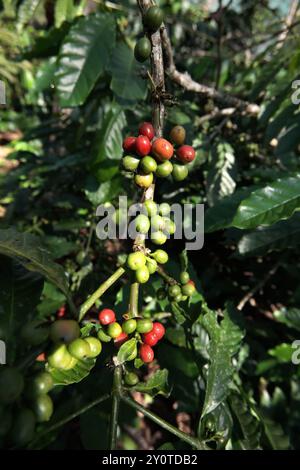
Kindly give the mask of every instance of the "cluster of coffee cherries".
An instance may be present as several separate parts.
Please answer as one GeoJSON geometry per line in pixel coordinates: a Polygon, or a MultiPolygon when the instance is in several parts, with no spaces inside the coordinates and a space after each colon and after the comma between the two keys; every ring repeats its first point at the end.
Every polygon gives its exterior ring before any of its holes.
{"type": "Polygon", "coordinates": [[[51,375],[47,372],[43,371],[26,378],[18,368],[10,366],[2,366],[0,374],[0,440],[4,439],[9,445],[18,446],[27,444],[33,437],[37,423],[42,423],[48,421],[51,417],[53,413],[53,403],[49,393],[53,386],[53,380],[51,375]]]}
{"type": "MultiPolygon", "coordinates": [[[[159,322],[153,322],[149,319],[145,318],[129,318],[125,315],[125,319],[122,324],[116,321],[116,316],[114,311],[105,307],[99,314],[99,322],[102,327],[98,332],[98,337],[103,341],[107,342],[113,340],[115,345],[119,347],[133,337],[138,341],[139,345],[138,355],[143,363],[149,363],[153,361],[154,357],[154,352],[152,348],[154,346],[162,339],[165,334],[165,327],[159,322]]],[[[133,353],[131,357],[128,358],[128,362],[136,359],[136,353],[133,353]]]]}
{"type": "Polygon", "coordinates": [[[196,153],[193,147],[185,144],[186,133],[184,128],[178,125],[173,127],[170,133],[170,141],[161,137],[155,137],[154,129],[151,123],[147,122],[143,122],[139,127],[139,134],[137,137],[131,136],[125,138],[123,142],[124,155],[122,161],[123,168],[127,171],[135,173],[134,180],[138,187],[147,188],[153,183],[154,175],[160,178],[165,178],[171,175],[175,181],[183,181],[188,175],[188,169],[187,164],[191,163],[195,158],[196,153]],[[173,156],[174,162],[170,162],[173,156]],[[174,151],[174,144],[176,147],[174,151]]]}
{"type": "Polygon", "coordinates": [[[175,282],[165,288],[158,289],[157,294],[157,299],[162,300],[168,296],[170,302],[174,301],[178,303],[186,300],[194,294],[196,290],[194,281],[190,279],[190,274],[186,271],[182,271],[180,274],[180,283],[175,282]]]}
{"type": "Polygon", "coordinates": [[[145,255],[142,251],[137,251],[129,254],[127,258],[127,266],[135,273],[136,281],[141,284],[148,282],[150,275],[156,272],[159,264],[165,264],[168,260],[168,254],[163,250],[159,249],[154,252],[149,254],[149,256],[145,255]]]}
{"type": "MultiPolygon", "coordinates": [[[[145,29],[149,35],[154,33],[161,27],[163,20],[163,12],[159,7],[155,6],[150,6],[146,11],[143,16],[143,24],[145,29]]],[[[135,46],[134,53],[135,57],[137,61],[142,63],[146,61],[150,56],[152,47],[151,46],[151,42],[147,36],[143,36],[142,38],[138,40],[135,46]]]]}
{"type": "Polygon", "coordinates": [[[77,365],[78,361],[82,361],[96,358],[101,353],[102,347],[101,341],[97,338],[93,336],[84,337],[80,337],[81,334],[79,324],[74,320],[68,320],[60,319],[53,323],[50,328],[50,338],[54,344],[47,357],[49,366],[52,368],[62,370],[71,370],[77,365]]]}

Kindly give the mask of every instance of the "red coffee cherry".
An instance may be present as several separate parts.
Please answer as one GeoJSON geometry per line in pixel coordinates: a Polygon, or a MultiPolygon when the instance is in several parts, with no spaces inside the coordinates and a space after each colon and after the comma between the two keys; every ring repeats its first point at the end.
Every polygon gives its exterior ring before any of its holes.
{"type": "Polygon", "coordinates": [[[115,346],[119,348],[123,344],[127,341],[128,337],[128,335],[124,332],[122,332],[118,337],[114,339],[114,342],[115,346]]]}
{"type": "Polygon", "coordinates": [[[180,146],[176,153],[177,157],[181,162],[185,164],[189,163],[193,161],[195,157],[195,151],[193,147],[186,145],[180,146]]]}
{"type": "Polygon", "coordinates": [[[125,138],[123,142],[123,150],[126,152],[130,152],[128,153],[135,152],[136,137],[128,136],[130,137],[125,138]]]}
{"type": "Polygon", "coordinates": [[[135,145],[135,150],[138,155],[143,157],[149,154],[151,150],[151,143],[148,137],[143,135],[139,135],[136,140],[135,145]]]}
{"type": "Polygon", "coordinates": [[[152,152],[155,157],[160,161],[162,162],[166,160],[168,160],[173,156],[174,150],[174,149],[171,143],[167,140],[163,138],[158,138],[153,142],[152,147],[152,152]]]}
{"type": "Polygon", "coordinates": [[[108,325],[116,321],[116,317],[114,311],[106,308],[101,311],[98,316],[99,320],[102,325],[108,325]]]}
{"type": "Polygon", "coordinates": [[[165,328],[162,324],[158,322],[154,322],[152,332],[155,333],[158,338],[158,340],[162,339],[165,334],[165,328]]]}
{"type": "Polygon", "coordinates": [[[153,127],[151,123],[147,122],[144,122],[140,125],[139,130],[139,134],[142,135],[147,136],[150,141],[154,138],[155,134],[154,128],[153,127]]]}
{"type": "Polygon", "coordinates": [[[159,340],[159,339],[156,333],[152,330],[151,331],[143,335],[143,338],[144,344],[151,346],[155,346],[159,340]]]}
{"type": "Polygon", "coordinates": [[[154,358],[154,354],[153,350],[150,346],[146,344],[142,344],[140,348],[139,353],[141,359],[144,363],[148,363],[152,362],[154,358]]]}

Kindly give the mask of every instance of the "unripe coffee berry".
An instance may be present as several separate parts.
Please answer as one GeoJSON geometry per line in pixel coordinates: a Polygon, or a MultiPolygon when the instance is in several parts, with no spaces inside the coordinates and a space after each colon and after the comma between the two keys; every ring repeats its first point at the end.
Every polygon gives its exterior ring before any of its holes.
{"type": "Polygon", "coordinates": [[[151,123],[147,122],[143,122],[139,127],[139,135],[143,135],[147,137],[151,142],[154,137],[155,135],[155,133],[154,129],[151,123]]]}
{"type": "Polygon", "coordinates": [[[139,354],[141,359],[144,363],[148,363],[152,362],[154,358],[154,354],[153,350],[150,346],[146,344],[142,344],[140,347],[139,354]]]}
{"type": "Polygon", "coordinates": [[[167,235],[161,231],[157,231],[151,234],[151,239],[152,243],[153,243],[157,245],[163,245],[167,240],[167,235]]]}
{"type": "Polygon", "coordinates": [[[182,286],[181,291],[182,289],[182,294],[189,297],[193,295],[195,291],[195,287],[192,283],[191,285],[188,281],[188,283],[182,286]]]}
{"type": "Polygon", "coordinates": [[[151,150],[151,143],[148,137],[143,135],[139,135],[136,140],[135,145],[136,152],[138,155],[143,157],[149,154],[151,150]]]}
{"type": "Polygon", "coordinates": [[[172,172],[173,171],[173,167],[172,163],[168,160],[164,161],[166,162],[160,163],[157,167],[156,172],[156,176],[161,178],[165,178],[169,176],[172,172]]]}
{"type": "Polygon", "coordinates": [[[139,381],[139,377],[133,372],[127,372],[124,377],[125,384],[131,386],[132,386],[136,385],[139,381]]]}
{"type": "Polygon", "coordinates": [[[129,253],[127,260],[127,264],[130,269],[135,270],[136,270],[146,265],[146,258],[144,254],[145,253],[139,252],[129,253]]]}
{"type": "Polygon", "coordinates": [[[150,227],[150,221],[148,217],[145,215],[141,214],[137,216],[135,220],[135,225],[136,231],[140,233],[145,234],[149,231],[150,227]]]}
{"type": "Polygon", "coordinates": [[[124,169],[128,171],[135,171],[137,168],[140,162],[140,160],[134,157],[130,156],[125,156],[122,160],[122,164],[124,169]]]}
{"type": "Polygon", "coordinates": [[[122,328],[123,332],[127,334],[128,335],[133,333],[136,329],[137,325],[137,321],[134,319],[131,319],[127,320],[123,323],[122,328]]]}
{"type": "Polygon", "coordinates": [[[188,175],[188,168],[183,165],[175,164],[174,163],[173,168],[172,175],[175,181],[180,182],[178,181],[183,181],[188,175]]]}
{"type": "Polygon", "coordinates": [[[134,180],[135,178],[135,181],[136,185],[142,188],[146,188],[150,187],[153,182],[153,173],[148,173],[150,174],[136,174],[134,180]]]}
{"type": "Polygon", "coordinates": [[[147,319],[141,319],[137,320],[137,329],[136,327],[137,332],[142,334],[147,333],[152,330],[153,326],[153,324],[151,320],[147,319]]]}
{"type": "Polygon", "coordinates": [[[181,290],[179,286],[177,285],[173,285],[169,287],[168,292],[168,293],[170,297],[174,297],[174,299],[177,295],[181,294],[181,290]]]}
{"type": "Polygon", "coordinates": [[[149,271],[146,265],[136,270],[136,281],[141,284],[148,282],[150,275],[149,271]]]}
{"type": "Polygon", "coordinates": [[[147,37],[142,37],[144,38],[139,39],[136,44],[134,50],[134,55],[136,60],[141,63],[146,61],[149,57],[151,53],[151,43],[147,37]]]}
{"type": "Polygon", "coordinates": [[[143,22],[147,29],[153,33],[159,29],[163,21],[164,16],[162,11],[159,7],[155,6],[151,6],[146,12],[143,18],[143,22]]]}
{"type": "Polygon", "coordinates": [[[142,171],[146,174],[153,172],[155,172],[157,168],[157,164],[155,160],[150,156],[145,156],[140,162],[140,167],[142,171]]]}
{"type": "Polygon", "coordinates": [[[128,137],[126,137],[123,142],[123,150],[126,152],[130,153],[135,152],[135,149],[136,137],[130,136],[128,137]]]}
{"type": "Polygon", "coordinates": [[[148,259],[146,265],[150,274],[154,274],[156,272],[157,268],[157,263],[155,259],[148,259]]]}
{"type": "Polygon", "coordinates": [[[106,309],[101,310],[98,316],[100,323],[105,326],[116,321],[116,318],[115,313],[113,310],[105,308],[106,309]]]}
{"type": "Polygon", "coordinates": [[[100,329],[97,333],[97,335],[99,339],[102,342],[106,342],[104,343],[110,342],[112,338],[108,335],[107,335],[103,329],[100,329]]]}
{"type": "Polygon", "coordinates": [[[158,211],[157,204],[152,200],[146,200],[144,203],[144,207],[149,217],[151,217],[157,214],[157,209],[158,211]]]}
{"type": "Polygon", "coordinates": [[[107,331],[107,332],[110,337],[114,339],[118,338],[121,334],[122,333],[122,329],[119,323],[115,322],[110,324],[109,325],[107,331]]]}
{"type": "Polygon", "coordinates": [[[167,263],[169,257],[168,256],[167,252],[163,250],[159,249],[152,253],[152,257],[158,262],[156,263],[163,264],[167,263]]]}
{"type": "Polygon", "coordinates": [[[185,271],[184,271],[180,273],[180,281],[182,285],[187,284],[190,279],[189,273],[185,271]]]}

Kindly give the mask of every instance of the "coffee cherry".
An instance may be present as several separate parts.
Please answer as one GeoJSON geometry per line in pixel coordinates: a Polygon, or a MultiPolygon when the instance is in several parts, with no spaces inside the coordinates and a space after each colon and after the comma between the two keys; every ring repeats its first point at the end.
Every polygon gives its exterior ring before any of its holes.
{"type": "Polygon", "coordinates": [[[136,385],[139,381],[139,377],[133,372],[127,372],[124,377],[125,384],[131,386],[132,386],[136,385]]]}
{"type": "Polygon", "coordinates": [[[153,231],[164,230],[165,228],[165,221],[163,217],[159,215],[156,215],[151,218],[151,228],[153,231]]]}
{"type": "Polygon", "coordinates": [[[134,50],[134,54],[135,58],[138,62],[144,62],[150,57],[151,51],[151,43],[148,38],[144,37],[140,39],[139,39],[135,46],[134,50]]]}
{"type": "Polygon", "coordinates": [[[150,221],[148,217],[145,215],[141,214],[137,216],[135,220],[135,225],[136,231],[140,233],[145,234],[149,231],[150,227],[150,221]]]}
{"type": "Polygon", "coordinates": [[[116,318],[115,313],[113,310],[106,308],[102,310],[99,313],[98,317],[101,324],[105,326],[116,321],[116,318]]]}
{"type": "Polygon", "coordinates": [[[145,363],[149,363],[153,361],[154,357],[154,353],[152,349],[149,345],[145,344],[143,344],[140,346],[139,353],[140,357],[143,362],[145,363]]]}
{"type": "Polygon", "coordinates": [[[146,265],[150,274],[154,274],[156,272],[157,268],[157,263],[155,259],[148,259],[146,265]]]}
{"type": "Polygon", "coordinates": [[[150,275],[149,271],[147,267],[148,266],[144,266],[136,270],[136,281],[141,284],[148,282],[150,275]]]}
{"type": "Polygon", "coordinates": [[[159,206],[159,214],[163,216],[168,216],[170,214],[171,210],[171,208],[169,204],[167,203],[161,203],[159,206]]]}
{"type": "Polygon", "coordinates": [[[101,342],[105,342],[106,343],[111,341],[111,337],[105,333],[106,332],[102,329],[100,329],[97,333],[97,335],[99,339],[101,342]]]}
{"type": "Polygon", "coordinates": [[[31,397],[35,397],[39,395],[46,394],[53,388],[54,384],[52,376],[49,373],[45,372],[41,372],[41,373],[35,376],[31,382],[31,383],[29,387],[31,397]]]}
{"type": "Polygon", "coordinates": [[[183,181],[188,175],[188,168],[182,165],[176,164],[174,164],[173,167],[172,175],[175,181],[180,182],[178,181],[183,181]]]}
{"type": "Polygon", "coordinates": [[[159,340],[158,336],[156,334],[152,329],[151,331],[145,334],[143,334],[143,340],[144,344],[146,344],[150,346],[155,346],[159,340]]]}
{"type": "Polygon", "coordinates": [[[57,320],[51,325],[50,330],[50,337],[53,342],[62,342],[68,344],[72,341],[80,336],[80,329],[78,323],[74,320],[57,320]]]}
{"type": "Polygon", "coordinates": [[[147,319],[141,319],[137,320],[137,329],[136,327],[137,332],[142,334],[147,333],[152,330],[153,326],[153,324],[151,320],[147,319]]]}
{"type": "Polygon", "coordinates": [[[150,154],[151,148],[151,143],[148,137],[143,135],[139,135],[136,140],[135,144],[136,152],[138,155],[143,157],[150,154]]]}
{"type": "Polygon", "coordinates": [[[119,323],[115,322],[109,325],[107,331],[108,335],[112,338],[115,339],[119,336],[120,336],[122,332],[122,328],[119,323]]]}
{"type": "Polygon", "coordinates": [[[176,226],[174,222],[170,219],[168,218],[164,218],[165,224],[165,230],[168,234],[172,235],[174,234],[176,230],[176,226]]]}
{"type": "Polygon", "coordinates": [[[153,6],[146,11],[146,12],[143,18],[143,22],[147,29],[153,33],[159,29],[163,21],[164,16],[162,11],[159,7],[153,6]]]}
{"type": "Polygon", "coordinates": [[[154,129],[151,123],[147,122],[143,122],[139,127],[139,135],[142,135],[147,136],[151,142],[155,135],[155,133],[154,129]]]}
{"type": "Polygon", "coordinates": [[[53,413],[53,403],[51,398],[46,394],[37,397],[34,401],[33,406],[33,410],[35,414],[37,422],[41,423],[49,421],[53,413]]]}
{"type": "Polygon", "coordinates": [[[40,320],[34,320],[27,323],[22,327],[21,332],[21,337],[24,342],[29,345],[33,346],[37,346],[46,341],[49,335],[49,328],[47,325],[43,325],[40,320]]]}
{"type": "Polygon", "coordinates": [[[130,137],[125,138],[123,142],[123,150],[126,152],[130,153],[134,153],[135,151],[135,149],[136,137],[134,137],[130,136],[130,137]]]}
{"type": "Polygon", "coordinates": [[[127,263],[128,267],[132,270],[136,270],[146,265],[146,258],[144,254],[145,253],[139,252],[129,253],[127,260],[127,263]]]}
{"type": "Polygon", "coordinates": [[[170,297],[174,297],[174,299],[177,295],[181,294],[181,288],[177,285],[173,285],[169,287],[168,292],[168,293],[170,297]]]}
{"type": "Polygon", "coordinates": [[[120,347],[127,341],[128,337],[128,336],[125,332],[121,332],[117,337],[118,338],[114,338],[114,342],[115,346],[119,348],[120,347]]]}
{"type": "Polygon", "coordinates": [[[176,295],[174,299],[176,303],[177,302],[178,303],[182,301],[182,294],[181,293],[177,295],[176,295]]]}
{"type": "Polygon", "coordinates": [[[167,235],[166,235],[161,231],[157,231],[151,234],[151,240],[154,244],[159,245],[163,245],[167,240],[167,235]]]}
{"type": "Polygon", "coordinates": [[[131,319],[127,320],[123,323],[122,328],[123,332],[127,334],[128,335],[133,333],[136,329],[137,325],[137,321],[134,319],[131,319]]]}
{"type": "Polygon", "coordinates": [[[11,437],[12,443],[17,446],[24,446],[29,443],[32,439],[34,435],[36,420],[35,416],[32,410],[26,408],[22,408],[19,412],[15,418],[13,424],[13,426],[10,433],[11,437]]]}
{"type": "Polygon", "coordinates": [[[144,207],[147,212],[148,216],[151,217],[157,214],[157,204],[152,200],[146,200],[144,203],[144,207]]]}
{"type": "Polygon", "coordinates": [[[153,173],[148,173],[150,174],[136,174],[135,177],[135,181],[136,185],[142,188],[146,188],[150,187],[153,182],[153,173]]]}
{"type": "Polygon", "coordinates": [[[159,340],[162,339],[165,334],[165,329],[163,325],[162,324],[158,322],[154,322],[152,331],[156,334],[159,340]]]}
{"type": "Polygon", "coordinates": [[[156,262],[160,264],[166,264],[169,258],[167,252],[163,250],[159,249],[152,253],[152,257],[156,260],[156,262]]]}
{"type": "Polygon", "coordinates": [[[182,285],[187,284],[190,279],[189,273],[185,271],[184,271],[180,273],[180,281],[182,285]]]}
{"type": "Polygon", "coordinates": [[[141,170],[146,174],[153,172],[155,172],[157,168],[157,164],[155,160],[150,156],[146,156],[141,160],[140,164],[141,170]]]}
{"type": "Polygon", "coordinates": [[[130,171],[135,171],[137,168],[140,162],[140,160],[134,157],[130,156],[125,156],[122,160],[122,164],[125,170],[130,171]]]}
{"type": "Polygon", "coordinates": [[[183,145],[186,137],[186,133],[185,128],[179,125],[177,125],[173,127],[170,133],[170,139],[174,144],[179,145],[183,145]]]}
{"type": "Polygon", "coordinates": [[[152,147],[152,152],[155,157],[160,161],[162,162],[166,160],[168,160],[173,156],[174,150],[172,145],[170,142],[163,138],[158,138],[153,142],[152,147]]]}
{"type": "Polygon", "coordinates": [[[0,373],[0,403],[6,405],[15,402],[20,396],[23,390],[24,386],[24,380],[22,375],[17,368],[13,367],[5,366],[1,366],[0,373]]]}
{"type": "Polygon", "coordinates": [[[189,297],[193,295],[195,291],[195,287],[192,283],[191,285],[188,281],[188,283],[182,286],[181,291],[182,289],[182,294],[189,297]]]}
{"type": "Polygon", "coordinates": [[[158,300],[162,300],[166,298],[167,294],[166,290],[163,288],[159,288],[156,293],[157,298],[158,300]]]}
{"type": "Polygon", "coordinates": [[[93,358],[97,357],[101,352],[102,350],[102,345],[100,341],[96,338],[91,336],[89,337],[84,338],[84,341],[88,344],[90,349],[89,352],[88,357],[93,358]]]}
{"type": "Polygon", "coordinates": [[[193,147],[186,145],[184,145],[178,148],[176,152],[177,157],[184,165],[193,161],[195,157],[195,151],[193,147]]]}
{"type": "Polygon", "coordinates": [[[51,367],[58,369],[64,370],[68,370],[74,367],[77,363],[77,359],[76,359],[70,355],[72,354],[69,353],[65,344],[58,344],[51,350],[49,355],[48,356],[48,362],[51,367]]]}
{"type": "Polygon", "coordinates": [[[156,171],[156,176],[161,178],[165,178],[169,176],[172,172],[173,171],[173,167],[172,163],[168,160],[166,160],[166,161],[158,165],[156,171]]]}
{"type": "Polygon", "coordinates": [[[89,357],[90,353],[90,347],[88,343],[84,339],[78,338],[77,339],[71,342],[68,346],[68,350],[71,355],[72,356],[79,360],[85,359],[85,358],[89,357]]]}

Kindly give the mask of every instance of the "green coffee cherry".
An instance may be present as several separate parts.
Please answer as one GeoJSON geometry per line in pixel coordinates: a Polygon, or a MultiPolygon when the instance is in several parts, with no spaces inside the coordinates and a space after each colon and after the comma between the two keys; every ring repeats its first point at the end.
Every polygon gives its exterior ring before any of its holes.
{"type": "Polygon", "coordinates": [[[159,214],[163,216],[168,216],[170,214],[171,210],[171,208],[169,204],[167,203],[161,203],[159,206],[159,214]]]}
{"type": "Polygon", "coordinates": [[[154,215],[156,216],[151,217],[151,227],[153,231],[160,231],[165,229],[165,221],[163,217],[159,215],[154,215]]]}
{"type": "Polygon", "coordinates": [[[190,279],[189,273],[186,271],[184,271],[180,273],[180,281],[182,285],[187,284],[190,279]]]}
{"type": "Polygon", "coordinates": [[[148,38],[144,37],[140,39],[139,39],[135,46],[134,53],[135,59],[139,62],[144,62],[150,57],[151,51],[151,43],[148,38]]]}
{"type": "Polygon", "coordinates": [[[136,329],[137,325],[137,321],[134,319],[131,319],[127,320],[123,323],[122,328],[123,332],[129,335],[130,334],[132,334],[136,329]]]}
{"type": "Polygon", "coordinates": [[[150,274],[154,274],[156,272],[157,268],[157,263],[155,259],[148,259],[146,265],[150,274]]]}
{"type": "Polygon", "coordinates": [[[84,338],[84,342],[85,340],[88,344],[90,349],[88,357],[93,358],[97,357],[101,352],[102,350],[102,345],[100,341],[96,338],[91,336],[92,337],[88,337],[84,338]]]}
{"type": "Polygon", "coordinates": [[[112,338],[107,334],[105,332],[103,329],[100,329],[97,333],[97,335],[99,339],[102,342],[106,342],[104,343],[110,342],[112,338]]]}
{"type": "Polygon", "coordinates": [[[168,256],[167,252],[163,250],[159,249],[158,249],[151,255],[157,263],[162,264],[168,263],[167,262],[169,257],[168,256]]]}
{"type": "Polygon", "coordinates": [[[172,175],[175,181],[180,182],[178,181],[183,181],[188,175],[188,170],[187,166],[176,164],[174,164],[173,167],[172,175]]]}
{"type": "Polygon", "coordinates": [[[126,384],[127,385],[132,386],[136,385],[139,381],[138,375],[133,372],[127,372],[125,375],[124,380],[126,384]]]}
{"type": "Polygon", "coordinates": [[[188,283],[184,285],[183,285],[181,289],[182,290],[182,294],[189,297],[193,295],[195,291],[195,288],[193,284],[188,283]]]}
{"type": "Polygon", "coordinates": [[[140,166],[143,172],[147,174],[153,172],[155,172],[157,168],[157,164],[155,160],[155,159],[150,156],[146,156],[141,160],[140,165],[140,166]]]}
{"type": "Polygon", "coordinates": [[[160,178],[165,178],[169,176],[172,172],[173,171],[173,167],[172,163],[168,160],[166,160],[166,161],[158,165],[156,171],[156,176],[160,178]]]}
{"type": "Polygon", "coordinates": [[[174,298],[180,294],[181,296],[181,288],[177,285],[173,285],[169,287],[168,292],[168,293],[170,297],[174,297],[174,298]]]}
{"type": "Polygon", "coordinates": [[[146,265],[146,258],[144,254],[145,253],[139,252],[129,253],[127,260],[127,264],[130,269],[135,270],[136,270],[146,265]]]}
{"type": "Polygon", "coordinates": [[[163,21],[164,17],[162,10],[158,7],[157,6],[153,6],[149,8],[148,9],[143,18],[143,22],[149,31],[153,32],[157,31],[160,27],[163,21]]]}
{"type": "Polygon", "coordinates": [[[171,219],[164,217],[165,225],[165,230],[168,234],[172,235],[174,234],[176,230],[176,226],[174,222],[171,219]]]}
{"type": "Polygon", "coordinates": [[[137,329],[136,327],[137,332],[142,334],[147,333],[152,330],[153,326],[153,324],[151,320],[147,319],[141,319],[137,320],[137,329]]]}
{"type": "Polygon", "coordinates": [[[136,270],[136,281],[141,284],[145,283],[149,280],[150,274],[148,269],[147,266],[144,266],[136,270]]]}
{"type": "Polygon", "coordinates": [[[135,222],[136,231],[140,233],[145,234],[149,231],[150,227],[150,221],[148,217],[145,215],[141,214],[136,217],[135,222]]]}
{"type": "Polygon", "coordinates": [[[146,200],[144,203],[144,207],[146,210],[149,217],[152,217],[157,214],[158,208],[157,209],[157,204],[152,200],[146,200]]]}
{"type": "Polygon", "coordinates": [[[140,160],[134,157],[130,156],[125,156],[122,160],[122,164],[124,169],[128,171],[135,171],[137,168],[140,162],[140,160]]]}
{"type": "Polygon", "coordinates": [[[161,231],[157,231],[151,234],[151,240],[154,244],[159,245],[163,245],[167,240],[167,236],[161,231]]]}

